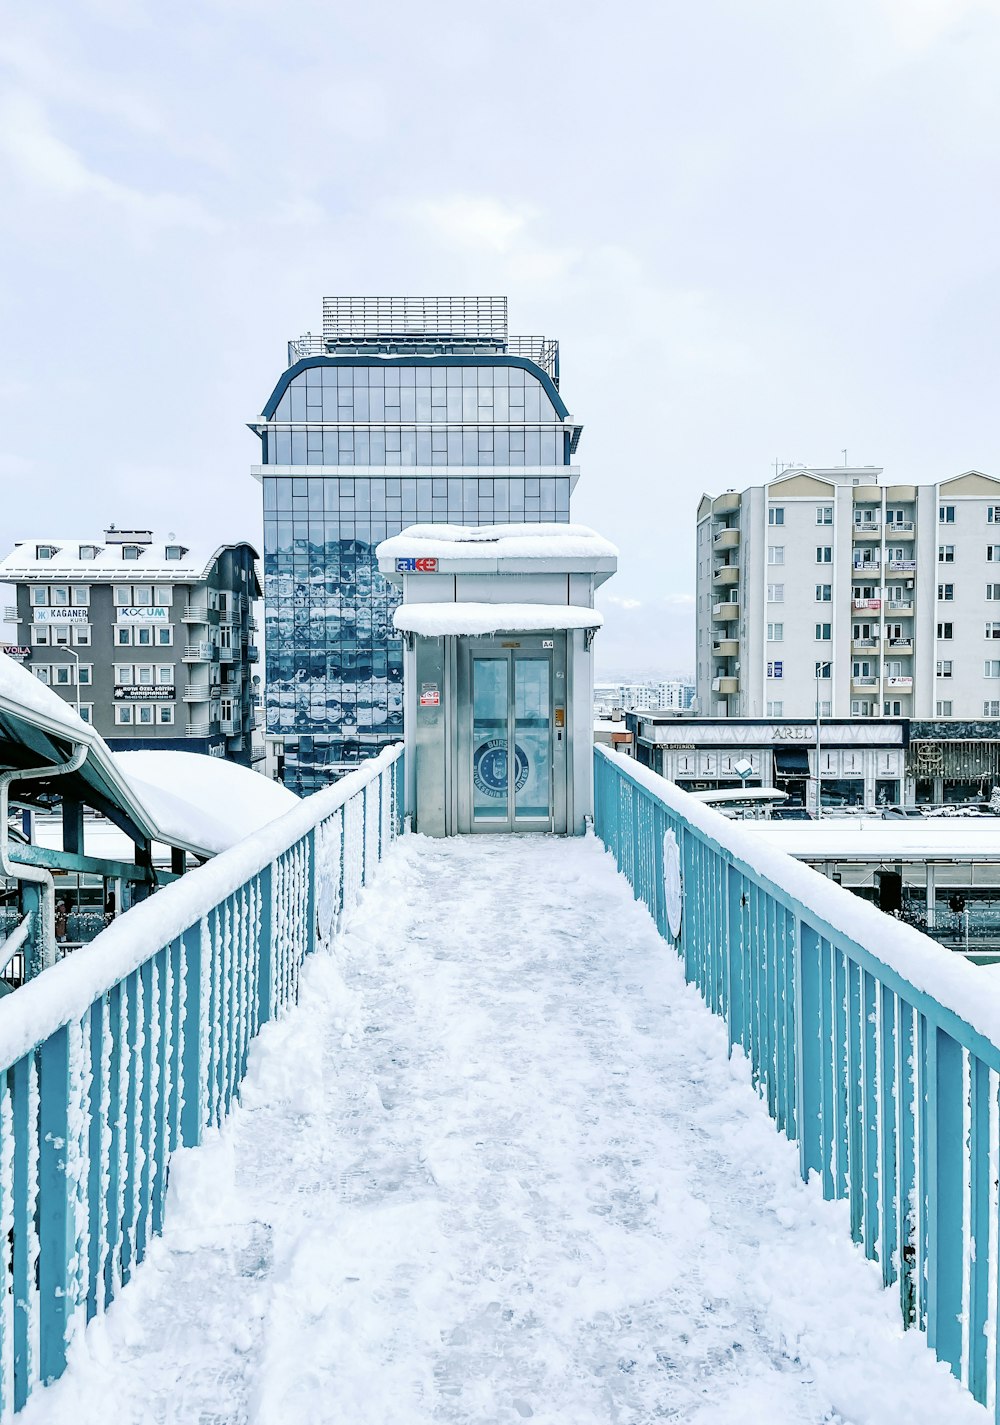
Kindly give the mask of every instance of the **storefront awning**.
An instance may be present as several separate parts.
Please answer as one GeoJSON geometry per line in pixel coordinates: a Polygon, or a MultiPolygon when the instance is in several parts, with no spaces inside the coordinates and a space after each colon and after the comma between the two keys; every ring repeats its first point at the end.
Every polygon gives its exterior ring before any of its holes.
{"type": "Polygon", "coordinates": [[[800,776],[809,774],[809,764],[808,749],[801,747],[779,747],[774,750],[774,762],[776,775],[793,775],[800,776]]]}

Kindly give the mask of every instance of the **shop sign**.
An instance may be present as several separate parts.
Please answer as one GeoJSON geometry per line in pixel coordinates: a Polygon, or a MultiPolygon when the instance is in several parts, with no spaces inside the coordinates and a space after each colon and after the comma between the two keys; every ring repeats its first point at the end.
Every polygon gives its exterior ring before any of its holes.
{"type": "Polygon", "coordinates": [[[152,606],[138,607],[125,606],[117,608],[117,623],[168,622],[169,611],[166,607],[152,606]]]}
{"type": "Polygon", "coordinates": [[[86,607],[33,607],[31,611],[33,622],[37,624],[52,623],[88,623],[90,616],[90,610],[86,607]]]}
{"type": "Polygon", "coordinates": [[[29,657],[32,649],[28,646],[22,646],[7,644],[2,644],[2,650],[7,656],[19,661],[23,661],[29,657]]]}
{"type": "Polygon", "coordinates": [[[171,684],[151,684],[131,685],[114,685],[114,699],[120,701],[175,701],[175,686],[171,684]]]}
{"type": "Polygon", "coordinates": [[[396,572],[417,573],[436,573],[438,569],[438,558],[410,558],[397,558],[395,562],[396,572]]]}

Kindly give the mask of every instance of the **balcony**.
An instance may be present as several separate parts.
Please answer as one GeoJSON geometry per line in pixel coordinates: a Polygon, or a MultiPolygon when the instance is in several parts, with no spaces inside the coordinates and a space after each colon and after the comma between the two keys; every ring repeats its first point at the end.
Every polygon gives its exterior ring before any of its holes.
{"type": "Polygon", "coordinates": [[[887,611],[907,615],[912,615],[914,606],[912,600],[889,600],[886,604],[887,611]]]}
{"type": "Polygon", "coordinates": [[[878,639],[875,637],[863,637],[859,638],[852,638],[852,649],[859,650],[875,650],[878,646],[878,639]]]}
{"type": "Polygon", "coordinates": [[[740,542],[740,532],[738,528],[725,527],[717,531],[713,537],[713,545],[716,550],[738,549],[740,542]]]}
{"type": "Polygon", "coordinates": [[[740,644],[738,640],[734,639],[722,639],[713,642],[712,652],[715,656],[724,657],[735,657],[739,655],[740,644]]]}
{"type": "Polygon", "coordinates": [[[207,737],[210,735],[211,725],[209,721],[199,721],[189,720],[186,730],[186,735],[190,737],[207,737]]]}
{"type": "Polygon", "coordinates": [[[894,653],[909,653],[913,651],[913,641],[911,637],[895,637],[885,639],[886,651],[890,650],[894,653]]]}
{"type": "Polygon", "coordinates": [[[712,502],[712,511],[714,515],[727,514],[739,510],[741,497],[738,492],[728,492],[715,498],[712,502]]]}
{"type": "Polygon", "coordinates": [[[851,681],[852,687],[871,688],[878,686],[879,678],[875,675],[860,675],[852,673],[851,681]]]}
{"type": "Polygon", "coordinates": [[[855,574],[870,574],[874,577],[879,575],[881,566],[878,560],[862,560],[854,559],[852,562],[852,569],[855,574]]]}
{"type": "Polygon", "coordinates": [[[185,688],[182,695],[185,702],[205,702],[209,701],[211,693],[209,684],[194,684],[189,682],[185,688]]]}
{"type": "Polygon", "coordinates": [[[716,584],[725,586],[734,585],[739,581],[739,565],[721,564],[714,567],[713,580],[716,584]]]}
{"type": "Polygon", "coordinates": [[[250,663],[255,663],[259,661],[259,650],[257,646],[253,644],[248,644],[246,648],[246,660],[250,663]]]}
{"type": "Polygon", "coordinates": [[[210,642],[199,642],[189,644],[183,655],[183,662],[197,662],[212,661],[215,653],[215,645],[210,642]]]}
{"type": "Polygon", "coordinates": [[[855,523],[854,528],[854,537],[857,539],[879,539],[881,532],[881,525],[879,521],[866,521],[861,523],[855,523]]]}
{"type": "Polygon", "coordinates": [[[727,621],[736,620],[740,617],[741,607],[738,602],[733,601],[714,604],[713,611],[713,618],[717,621],[727,621]]]}
{"type": "Polygon", "coordinates": [[[912,676],[897,676],[889,676],[886,680],[887,688],[899,691],[908,691],[912,689],[913,680],[912,676]]]}
{"type": "Polygon", "coordinates": [[[891,522],[886,525],[886,534],[888,538],[898,535],[912,538],[914,534],[914,521],[902,521],[900,522],[891,522]]]}
{"type": "Polygon", "coordinates": [[[234,661],[235,653],[234,648],[222,646],[218,651],[219,661],[223,663],[230,663],[234,661]]]}
{"type": "Polygon", "coordinates": [[[739,679],[735,676],[721,676],[714,679],[712,683],[712,692],[725,696],[736,694],[739,690],[739,679]]]}
{"type": "Polygon", "coordinates": [[[916,566],[916,560],[912,558],[908,559],[889,559],[887,565],[888,570],[892,573],[910,573],[915,572],[916,566]]]}
{"type": "Polygon", "coordinates": [[[854,598],[852,601],[852,608],[856,611],[863,611],[878,610],[882,607],[880,598],[854,598]]]}

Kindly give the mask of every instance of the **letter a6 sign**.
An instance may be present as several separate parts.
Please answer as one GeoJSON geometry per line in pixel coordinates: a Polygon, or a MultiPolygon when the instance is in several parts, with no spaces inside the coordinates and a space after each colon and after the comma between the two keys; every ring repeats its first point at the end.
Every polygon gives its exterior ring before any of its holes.
{"type": "Polygon", "coordinates": [[[396,572],[419,573],[433,573],[438,571],[438,558],[410,558],[397,558],[395,563],[396,572]]]}

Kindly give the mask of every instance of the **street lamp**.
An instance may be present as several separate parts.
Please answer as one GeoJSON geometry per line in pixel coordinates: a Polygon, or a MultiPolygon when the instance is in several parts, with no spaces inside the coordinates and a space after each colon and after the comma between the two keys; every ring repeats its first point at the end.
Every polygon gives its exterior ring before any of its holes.
{"type": "Polygon", "coordinates": [[[822,819],[821,779],[821,718],[820,685],[823,666],[822,662],[817,662],[815,666],[816,684],[816,820],[822,819]]]}
{"type": "Polygon", "coordinates": [[[77,715],[80,716],[80,680],[79,676],[80,662],[80,656],[74,649],[68,645],[63,645],[63,651],[68,654],[74,659],[76,664],[75,687],[75,702],[77,715]]]}

